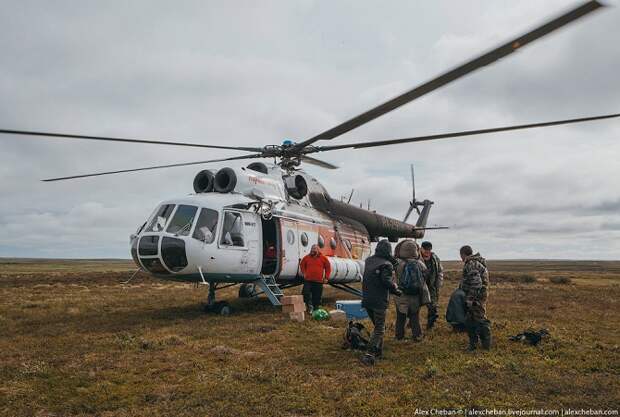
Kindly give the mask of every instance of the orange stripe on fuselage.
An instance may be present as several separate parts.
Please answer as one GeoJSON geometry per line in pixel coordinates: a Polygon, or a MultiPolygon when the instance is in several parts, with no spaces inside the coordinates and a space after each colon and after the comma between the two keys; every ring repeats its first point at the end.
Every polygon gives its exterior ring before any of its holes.
{"type": "Polygon", "coordinates": [[[287,219],[281,219],[282,223],[284,227],[296,227],[299,232],[310,232],[322,236],[325,244],[321,249],[321,253],[329,257],[339,257],[344,258],[363,259],[365,253],[369,255],[370,249],[369,237],[366,235],[357,231],[349,226],[340,224],[338,234],[335,230],[335,225],[327,226],[294,221],[287,219]],[[351,250],[349,251],[342,240],[348,240],[351,244],[351,250]],[[330,244],[332,238],[336,241],[336,249],[332,249],[330,244]]]}

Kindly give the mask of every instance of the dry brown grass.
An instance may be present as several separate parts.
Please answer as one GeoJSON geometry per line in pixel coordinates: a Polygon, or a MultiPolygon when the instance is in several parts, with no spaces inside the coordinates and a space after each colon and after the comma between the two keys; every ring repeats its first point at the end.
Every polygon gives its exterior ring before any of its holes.
{"type": "MultiPolygon", "coordinates": [[[[285,416],[411,415],[416,407],[563,407],[617,408],[620,401],[620,308],[620,269],[617,264],[556,262],[525,262],[491,263],[491,269],[507,279],[493,281],[489,305],[496,345],[490,353],[464,353],[465,335],[452,333],[444,321],[421,343],[392,341],[393,328],[390,324],[386,344],[387,359],[370,369],[358,365],[357,354],[339,349],[342,327],[328,322],[291,323],[264,299],[238,300],[234,289],[225,290],[218,296],[230,300],[236,311],[230,318],[203,314],[202,307],[207,291],[189,285],[164,283],[140,275],[128,286],[119,285],[131,272],[108,272],[121,265],[31,264],[0,269],[0,414],[9,416],[46,415],[156,416],[179,415],[237,416],[246,415],[285,416]],[[509,336],[530,327],[550,329],[551,338],[536,348],[506,340],[509,336]],[[566,276],[573,281],[568,285],[550,284],[549,277],[566,276]],[[515,277],[532,276],[535,282],[515,277]]],[[[457,281],[447,280],[441,299],[443,308],[457,281]]],[[[344,295],[327,289],[326,302],[331,305],[344,295]]],[[[457,271],[457,263],[448,263],[448,270],[457,271]]]]}

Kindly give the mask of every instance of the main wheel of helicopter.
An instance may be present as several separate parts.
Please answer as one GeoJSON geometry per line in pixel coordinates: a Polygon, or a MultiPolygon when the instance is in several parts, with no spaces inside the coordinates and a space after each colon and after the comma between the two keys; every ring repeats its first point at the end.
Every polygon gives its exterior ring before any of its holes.
{"type": "Polygon", "coordinates": [[[255,284],[251,283],[247,283],[245,284],[241,284],[239,288],[239,292],[238,294],[239,298],[250,298],[255,296],[256,294],[256,288],[255,284]]]}
{"type": "Polygon", "coordinates": [[[218,301],[213,303],[204,305],[204,311],[207,313],[213,313],[218,314],[224,316],[228,316],[232,313],[232,309],[227,301],[218,301]]]}

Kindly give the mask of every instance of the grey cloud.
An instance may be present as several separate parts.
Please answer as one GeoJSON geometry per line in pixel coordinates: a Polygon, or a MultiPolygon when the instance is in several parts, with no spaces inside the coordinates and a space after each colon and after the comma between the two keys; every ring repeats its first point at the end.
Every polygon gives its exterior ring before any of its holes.
{"type": "Polygon", "coordinates": [[[604,231],[620,231],[620,222],[605,222],[600,225],[600,229],[604,231]]]}
{"type": "Polygon", "coordinates": [[[594,210],[605,213],[609,212],[614,213],[620,214],[620,197],[619,199],[611,201],[604,201],[600,203],[593,206],[592,207],[594,210]]]}

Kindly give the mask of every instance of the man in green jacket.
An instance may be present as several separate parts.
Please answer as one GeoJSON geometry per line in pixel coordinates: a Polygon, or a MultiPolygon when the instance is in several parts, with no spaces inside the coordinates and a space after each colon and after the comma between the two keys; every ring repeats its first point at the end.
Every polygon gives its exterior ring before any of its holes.
{"type": "Polygon", "coordinates": [[[426,281],[431,297],[431,303],[427,305],[428,312],[427,317],[427,329],[429,330],[433,328],[435,322],[439,317],[439,294],[443,281],[443,268],[440,259],[432,250],[432,243],[428,241],[424,241],[421,245],[421,251],[422,259],[426,267],[426,281]]]}

